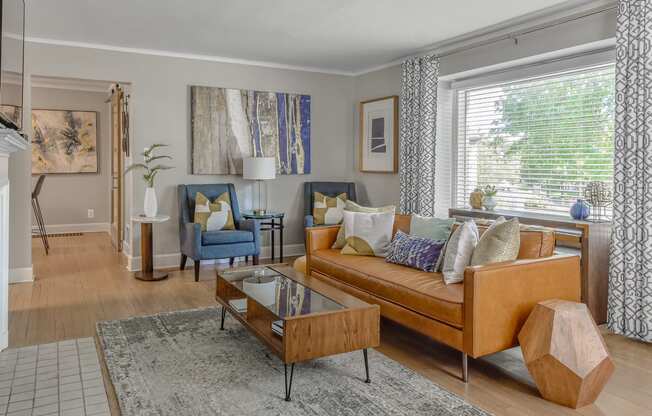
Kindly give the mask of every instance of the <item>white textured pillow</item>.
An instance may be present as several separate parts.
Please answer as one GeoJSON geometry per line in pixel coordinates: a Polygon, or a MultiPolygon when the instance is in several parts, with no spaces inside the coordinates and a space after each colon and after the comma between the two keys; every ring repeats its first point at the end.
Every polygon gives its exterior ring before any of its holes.
{"type": "Polygon", "coordinates": [[[442,273],[446,284],[458,283],[463,281],[465,268],[470,265],[472,256],[479,239],[479,234],[475,222],[471,221],[467,221],[456,229],[451,236],[448,242],[444,256],[442,273]]]}
{"type": "Polygon", "coordinates": [[[385,257],[392,238],[392,234],[394,221],[394,212],[367,213],[344,211],[344,216],[343,225],[346,244],[341,251],[342,254],[385,257]]]}

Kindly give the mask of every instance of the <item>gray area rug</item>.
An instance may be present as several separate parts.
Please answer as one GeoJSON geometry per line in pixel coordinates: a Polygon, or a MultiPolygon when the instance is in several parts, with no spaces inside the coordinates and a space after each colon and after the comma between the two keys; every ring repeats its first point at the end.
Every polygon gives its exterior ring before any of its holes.
{"type": "Polygon", "coordinates": [[[372,384],[364,384],[364,366],[362,352],[349,353],[295,365],[291,402],[284,402],[284,368],[282,362],[240,324],[228,315],[224,331],[219,330],[220,308],[207,308],[97,323],[97,329],[106,362],[123,415],[416,415],[489,415],[460,398],[376,351],[368,351],[372,384]]]}

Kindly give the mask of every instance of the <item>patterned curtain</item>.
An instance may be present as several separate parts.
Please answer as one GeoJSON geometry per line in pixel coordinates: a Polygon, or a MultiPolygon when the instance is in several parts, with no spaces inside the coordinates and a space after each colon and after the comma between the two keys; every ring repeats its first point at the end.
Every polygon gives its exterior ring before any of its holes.
{"type": "Polygon", "coordinates": [[[435,159],[437,96],[439,61],[437,57],[431,55],[409,59],[402,63],[402,82],[400,102],[400,153],[399,157],[400,195],[400,211],[405,214],[416,213],[429,216],[434,215],[435,159]]]}
{"type": "Polygon", "coordinates": [[[613,231],[610,258],[609,280],[608,327],[616,333],[652,343],[652,31],[652,0],[620,0],[617,24],[616,102],[615,107],[616,118],[615,137],[613,231]]]}

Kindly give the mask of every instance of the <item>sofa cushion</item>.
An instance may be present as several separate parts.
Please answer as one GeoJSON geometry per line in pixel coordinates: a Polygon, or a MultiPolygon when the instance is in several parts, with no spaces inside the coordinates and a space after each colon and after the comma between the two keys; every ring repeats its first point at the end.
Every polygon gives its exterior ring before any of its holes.
{"type": "Polygon", "coordinates": [[[210,231],[202,232],[202,245],[212,245],[229,244],[247,242],[253,242],[253,233],[249,231],[239,230],[221,230],[219,231],[210,231]]]}
{"type": "Polygon", "coordinates": [[[444,285],[441,274],[425,272],[399,265],[386,263],[383,258],[375,257],[347,256],[334,249],[324,249],[311,252],[310,263],[311,268],[342,282],[431,318],[444,322],[459,328],[463,327],[463,284],[444,285]]]}

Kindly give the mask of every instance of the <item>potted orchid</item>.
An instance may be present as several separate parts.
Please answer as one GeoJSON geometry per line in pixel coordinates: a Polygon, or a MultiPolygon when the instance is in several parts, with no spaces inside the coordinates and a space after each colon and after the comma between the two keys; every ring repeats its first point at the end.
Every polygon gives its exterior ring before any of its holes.
{"type": "Polygon", "coordinates": [[[168,155],[156,155],[155,150],[168,146],[164,144],[153,144],[145,149],[141,154],[143,157],[143,163],[135,163],[131,165],[126,169],[125,174],[135,169],[142,169],[143,173],[142,177],[146,184],[144,203],[144,213],[146,217],[155,217],[158,212],[157,198],[154,186],[155,177],[162,170],[172,169],[172,166],[167,166],[159,162],[164,159],[173,159],[168,155]]]}

